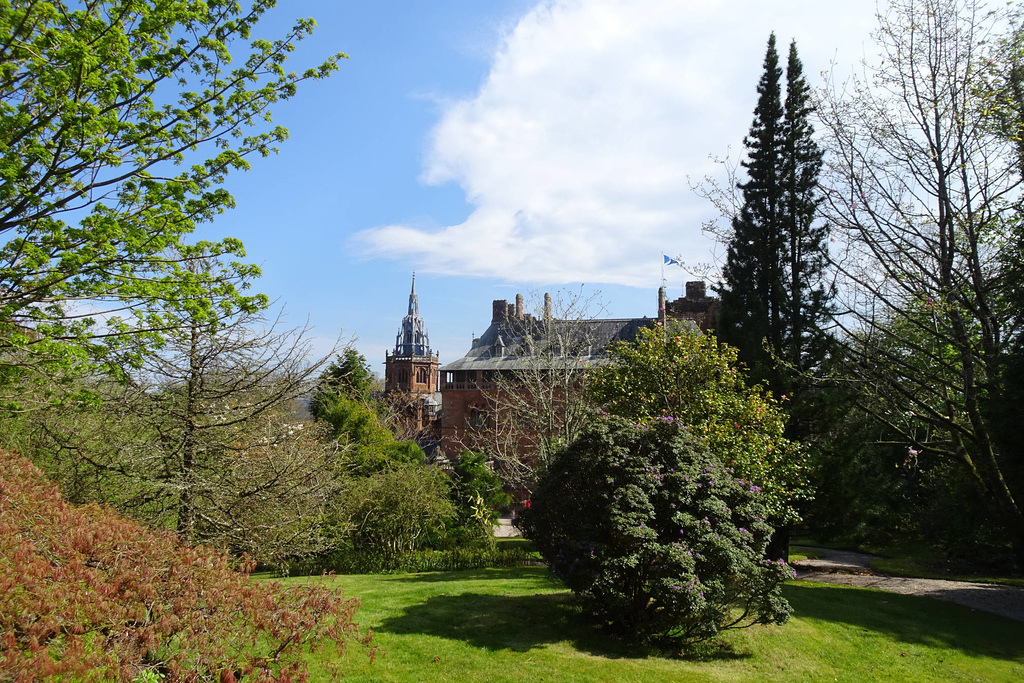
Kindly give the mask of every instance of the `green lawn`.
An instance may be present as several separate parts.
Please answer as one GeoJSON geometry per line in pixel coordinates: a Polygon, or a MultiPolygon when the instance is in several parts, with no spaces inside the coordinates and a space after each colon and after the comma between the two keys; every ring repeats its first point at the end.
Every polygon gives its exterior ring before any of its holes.
{"type": "MultiPolygon", "coordinates": [[[[347,682],[394,681],[475,681],[520,683],[542,681],[1024,681],[1024,624],[938,601],[808,582],[793,582],[784,589],[796,613],[786,626],[756,628],[728,634],[728,647],[700,661],[688,661],[628,648],[591,628],[573,609],[570,595],[548,579],[545,568],[523,568],[423,574],[339,576],[331,580],[349,595],[360,596],[364,604],[357,617],[364,628],[372,628],[383,654],[372,664],[361,650],[350,649],[341,664],[347,682]]],[[[327,680],[325,661],[318,659],[313,666],[313,681],[327,680]]]]}

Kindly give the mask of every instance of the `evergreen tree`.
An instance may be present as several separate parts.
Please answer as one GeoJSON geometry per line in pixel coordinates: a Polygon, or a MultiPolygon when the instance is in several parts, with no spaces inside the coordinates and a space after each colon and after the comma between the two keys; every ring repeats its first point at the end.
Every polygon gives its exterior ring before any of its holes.
{"type": "Polygon", "coordinates": [[[827,223],[815,220],[821,197],[818,191],[818,178],[822,164],[822,151],[813,138],[813,128],[809,120],[813,108],[810,102],[810,90],[803,75],[803,69],[794,40],[790,45],[786,74],[787,86],[783,123],[783,153],[782,178],[784,210],[783,241],[788,251],[785,255],[789,279],[787,289],[783,292],[784,345],[783,359],[798,373],[813,371],[820,365],[826,352],[827,337],[822,331],[830,314],[831,289],[824,286],[823,277],[826,261],[826,248],[829,232],[827,223]]]}
{"type": "Polygon", "coordinates": [[[772,360],[763,347],[765,338],[773,348],[781,347],[781,331],[780,270],[782,198],[780,179],[783,152],[782,139],[783,110],[781,96],[781,71],[774,32],[770,37],[764,63],[764,71],[757,88],[759,96],[750,130],[744,142],[748,158],[742,163],[748,174],[747,182],[738,184],[744,199],[739,214],[732,219],[733,234],[729,244],[720,288],[721,312],[718,331],[721,339],[739,349],[740,359],[748,365],[754,380],[768,379],[775,386],[772,360]]]}
{"type": "Polygon", "coordinates": [[[794,391],[794,374],[786,366],[799,373],[813,370],[826,351],[820,330],[828,312],[829,293],[821,284],[828,226],[814,223],[819,202],[817,183],[823,155],[812,137],[814,129],[808,120],[812,109],[795,42],[791,43],[786,71],[786,98],[782,102],[782,75],[774,33],[769,39],[753,122],[744,143],[748,157],[743,163],[749,179],[738,185],[744,199],[739,214],[734,217],[720,291],[722,303],[718,332],[723,341],[737,347],[754,380],[766,380],[777,395],[794,391]]]}

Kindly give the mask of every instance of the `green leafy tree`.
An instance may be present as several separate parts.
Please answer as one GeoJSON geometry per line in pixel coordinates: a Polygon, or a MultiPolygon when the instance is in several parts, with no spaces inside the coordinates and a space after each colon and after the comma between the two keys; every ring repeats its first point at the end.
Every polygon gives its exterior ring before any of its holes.
{"type": "Polygon", "coordinates": [[[736,361],[737,349],[718,342],[715,337],[671,324],[666,328],[658,327],[643,330],[635,343],[618,343],[609,348],[610,363],[597,369],[591,385],[594,397],[610,413],[640,423],[668,417],[688,426],[693,434],[706,440],[712,453],[739,476],[763,488],[763,500],[771,520],[778,526],[799,520],[798,503],[810,495],[806,454],[800,446],[784,438],[785,416],[778,403],[758,385],[748,387],[736,361]]]}
{"type": "Polygon", "coordinates": [[[756,485],[736,478],[690,429],[667,417],[639,425],[616,417],[598,421],[554,457],[550,466],[541,476],[529,507],[522,514],[520,524],[554,571],[601,622],[630,638],[688,644],[713,637],[725,629],[786,621],[791,610],[780,592],[782,581],[792,575],[786,562],[765,560],[766,543],[772,531],[765,521],[764,496],[756,485]]]}
{"type": "Polygon", "coordinates": [[[748,156],[742,163],[750,179],[738,185],[744,198],[739,213],[732,220],[732,236],[729,242],[720,290],[721,306],[717,329],[724,340],[737,348],[757,379],[776,378],[770,356],[762,347],[767,342],[770,348],[779,349],[782,345],[782,266],[779,258],[783,246],[782,221],[784,210],[782,197],[783,109],[781,94],[782,70],[779,66],[775,35],[771,33],[764,62],[764,71],[757,87],[758,99],[749,133],[743,140],[748,156]]]}
{"type": "Polygon", "coordinates": [[[825,355],[825,342],[822,330],[829,316],[829,293],[822,284],[828,232],[826,225],[815,221],[819,199],[817,184],[823,155],[812,135],[810,94],[794,41],[790,46],[786,69],[786,97],[782,99],[782,74],[774,34],[770,35],[753,122],[744,143],[748,156],[742,163],[749,179],[738,184],[743,199],[733,219],[720,291],[721,311],[717,329],[723,340],[737,348],[756,381],[767,380],[775,394],[793,393],[799,374],[815,370],[825,355]]]}
{"type": "Polygon", "coordinates": [[[423,548],[430,538],[443,530],[446,523],[455,515],[455,508],[449,497],[451,482],[449,476],[439,468],[419,464],[392,462],[385,468],[368,476],[354,478],[344,493],[338,498],[337,525],[342,533],[342,542],[358,553],[377,554],[388,560],[423,548]]]}
{"type": "Polygon", "coordinates": [[[382,425],[378,414],[362,401],[342,395],[338,395],[321,403],[318,410],[322,422],[329,425],[331,436],[345,448],[345,461],[352,472],[358,475],[367,475],[383,470],[393,463],[422,464],[425,458],[424,451],[413,441],[399,441],[382,425]]]}
{"type": "Polygon", "coordinates": [[[310,402],[310,412],[316,419],[324,419],[332,399],[341,396],[363,401],[370,401],[373,395],[380,387],[364,356],[355,349],[350,347],[335,357],[319,377],[310,402]]]}
{"type": "Polygon", "coordinates": [[[841,246],[830,262],[842,286],[842,352],[846,373],[863,388],[866,408],[881,406],[874,414],[888,430],[901,436],[907,448],[925,452],[954,466],[1002,525],[1004,542],[1015,546],[1019,566],[1024,566],[1024,481],[1015,477],[1017,450],[1001,444],[993,406],[1009,406],[1003,375],[1009,342],[1020,333],[1019,311],[1010,303],[1013,279],[1005,258],[1013,248],[1012,230],[1019,220],[1021,176],[1016,162],[1017,143],[1000,124],[1000,100],[990,97],[989,64],[997,70],[1004,13],[985,11],[973,0],[896,1],[881,15],[875,37],[883,63],[865,66],[865,78],[828,86],[818,110],[829,155],[826,202],[822,206],[841,246]]]}
{"type": "MultiPolygon", "coordinates": [[[[157,304],[190,281],[179,247],[184,236],[233,205],[232,197],[222,186],[229,172],[248,168],[248,157],[269,155],[288,132],[270,123],[272,104],[293,96],[300,81],[325,77],[336,69],[340,54],[298,75],[284,70],[285,58],[314,27],[312,19],[300,20],[284,37],[274,40],[252,38],[253,28],[275,0],[214,0],[198,3],[93,0],[86,2],[15,0],[0,4],[0,236],[0,368],[16,381],[35,370],[50,374],[106,348],[85,343],[107,335],[108,339],[129,331],[156,339],[175,322],[164,318],[157,304]],[[138,323],[129,330],[96,325],[100,313],[134,309],[138,323]],[[76,302],[85,302],[92,315],[85,315],[76,302]]],[[[208,249],[211,257],[240,253],[240,242],[231,239],[208,249]]]]}
{"type": "Polygon", "coordinates": [[[787,367],[794,390],[800,390],[802,374],[819,372],[828,350],[830,336],[824,331],[830,324],[834,291],[825,283],[829,234],[828,223],[820,219],[818,208],[822,201],[818,181],[822,166],[823,152],[815,140],[810,119],[814,113],[810,89],[803,74],[803,67],[794,41],[790,43],[786,71],[786,94],[782,127],[783,136],[781,173],[783,197],[783,252],[780,260],[785,264],[782,291],[783,345],[777,352],[787,367]]]}
{"type": "Polygon", "coordinates": [[[491,468],[488,454],[468,451],[463,453],[453,467],[452,498],[457,508],[455,529],[449,531],[448,536],[463,536],[456,539],[460,544],[492,540],[493,528],[498,519],[499,510],[512,502],[511,496],[504,491],[502,480],[491,468]],[[461,535],[455,530],[461,530],[461,535]]]}

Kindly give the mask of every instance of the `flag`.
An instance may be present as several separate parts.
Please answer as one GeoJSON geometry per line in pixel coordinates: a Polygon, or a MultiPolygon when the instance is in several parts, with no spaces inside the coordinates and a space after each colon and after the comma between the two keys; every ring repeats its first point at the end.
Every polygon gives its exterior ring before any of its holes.
{"type": "Polygon", "coordinates": [[[674,259],[668,256],[663,254],[664,264],[662,265],[678,265],[682,267],[684,264],[682,261],[674,259]]]}

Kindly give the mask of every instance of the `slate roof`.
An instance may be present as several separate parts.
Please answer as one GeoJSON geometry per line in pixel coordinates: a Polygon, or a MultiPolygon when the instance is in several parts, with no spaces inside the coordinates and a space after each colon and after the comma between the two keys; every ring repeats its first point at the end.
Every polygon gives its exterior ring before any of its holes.
{"type": "Polygon", "coordinates": [[[635,340],[641,328],[654,327],[655,319],[647,318],[574,320],[552,320],[547,323],[530,317],[495,322],[477,339],[464,357],[440,368],[442,372],[465,370],[514,370],[528,367],[531,363],[531,346],[545,348],[548,343],[553,344],[553,350],[578,358],[588,365],[600,364],[606,360],[606,348],[611,342],[635,340]]]}

